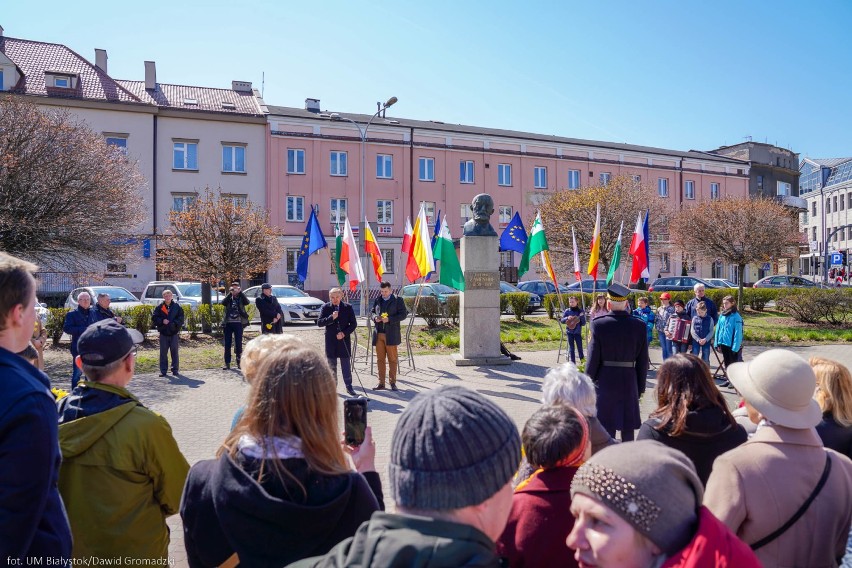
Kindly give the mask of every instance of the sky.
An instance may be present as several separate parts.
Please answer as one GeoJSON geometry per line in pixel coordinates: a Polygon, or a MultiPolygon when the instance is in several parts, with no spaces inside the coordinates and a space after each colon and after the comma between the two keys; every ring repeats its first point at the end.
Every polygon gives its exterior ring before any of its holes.
{"type": "Polygon", "coordinates": [[[107,49],[111,77],[144,80],[144,60],[155,60],[159,82],[230,88],[231,80],[248,80],[262,90],[267,104],[302,108],[307,97],[320,99],[323,111],[372,114],[378,102],[396,96],[400,100],[387,115],[682,150],[707,150],[751,139],[783,146],[810,158],[852,156],[852,38],[848,26],[852,18],[852,1],[793,2],[785,0],[643,1],[406,1],[166,1],[126,2],[47,0],[25,2],[5,0],[0,9],[0,21],[6,36],[61,43],[93,61],[95,48],[107,49]]]}

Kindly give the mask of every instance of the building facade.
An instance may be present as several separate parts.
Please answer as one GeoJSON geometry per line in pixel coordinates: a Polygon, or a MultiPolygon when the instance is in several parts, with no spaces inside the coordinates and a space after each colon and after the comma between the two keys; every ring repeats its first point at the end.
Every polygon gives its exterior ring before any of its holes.
{"type": "Polygon", "coordinates": [[[807,243],[802,249],[800,257],[800,269],[803,274],[810,275],[819,280],[823,280],[826,272],[832,268],[843,268],[850,274],[850,258],[852,250],[852,157],[829,159],[803,158],[800,165],[800,180],[801,196],[806,202],[806,209],[800,216],[800,225],[803,235],[803,241],[807,243]],[[828,253],[846,251],[846,266],[832,266],[828,253]]]}

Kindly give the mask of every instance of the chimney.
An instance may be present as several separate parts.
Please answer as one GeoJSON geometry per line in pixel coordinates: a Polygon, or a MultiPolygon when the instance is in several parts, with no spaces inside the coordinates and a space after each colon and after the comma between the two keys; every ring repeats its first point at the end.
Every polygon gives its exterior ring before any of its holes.
{"type": "Polygon", "coordinates": [[[314,113],[320,113],[320,99],[306,98],[305,101],[305,110],[314,113]]]}
{"type": "Polygon", "coordinates": [[[252,93],[252,83],[245,81],[232,81],[232,90],[237,92],[241,92],[252,93]]]}
{"type": "Polygon", "coordinates": [[[3,37],[4,33],[4,30],[2,26],[0,26],[0,37],[3,37]]]}
{"type": "Polygon", "coordinates": [[[144,61],[145,69],[145,86],[146,90],[152,91],[156,90],[157,86],[156,71],[156,66],[154,61],[144,61]]]}
{"type": "Polygon", "coordinates": [[[96,67],[102,70],[106,74],[108,73],[107,66],[108,57],[107,55],[107,51],[103,49],[99,49],[95,48],[95,63],[96,67]]]}

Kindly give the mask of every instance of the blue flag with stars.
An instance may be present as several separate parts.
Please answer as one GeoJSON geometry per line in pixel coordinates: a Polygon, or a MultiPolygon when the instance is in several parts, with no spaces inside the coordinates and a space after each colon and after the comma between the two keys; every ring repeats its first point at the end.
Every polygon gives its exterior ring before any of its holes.
{"type": "Polygon", "coordinates": [[[319,250],[328,246],[320,227],[313,207],[312,205],[310,216],[304,232],[297,262],[297,272],[299,280],[303,282],[307,279],[308,269],[308,261],[310,256],[319,250]]]}
{"type": "Polygon", "coordinates": [[[515,214],[508,226],[504,230],[500,238],[500,249],[504,251],[515,251],[520,253],[524,253],[527,240],[527,233],[521,220],[519,212],[515,212],[515,214]]]}

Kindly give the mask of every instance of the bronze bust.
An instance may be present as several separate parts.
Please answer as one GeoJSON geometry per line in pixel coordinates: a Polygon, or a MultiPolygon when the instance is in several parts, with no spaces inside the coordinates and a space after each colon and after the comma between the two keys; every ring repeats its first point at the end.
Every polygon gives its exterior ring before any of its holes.
{"type": "Polygon", "coordinates": [[[473,218],[464,224],[463,232],[463,236],[497,236],[496,232],[489,222],[489,218],[494,212],[494,203],[491,196],[485,193],[476,195],[472,201],[472,208],[473,218]]]}

